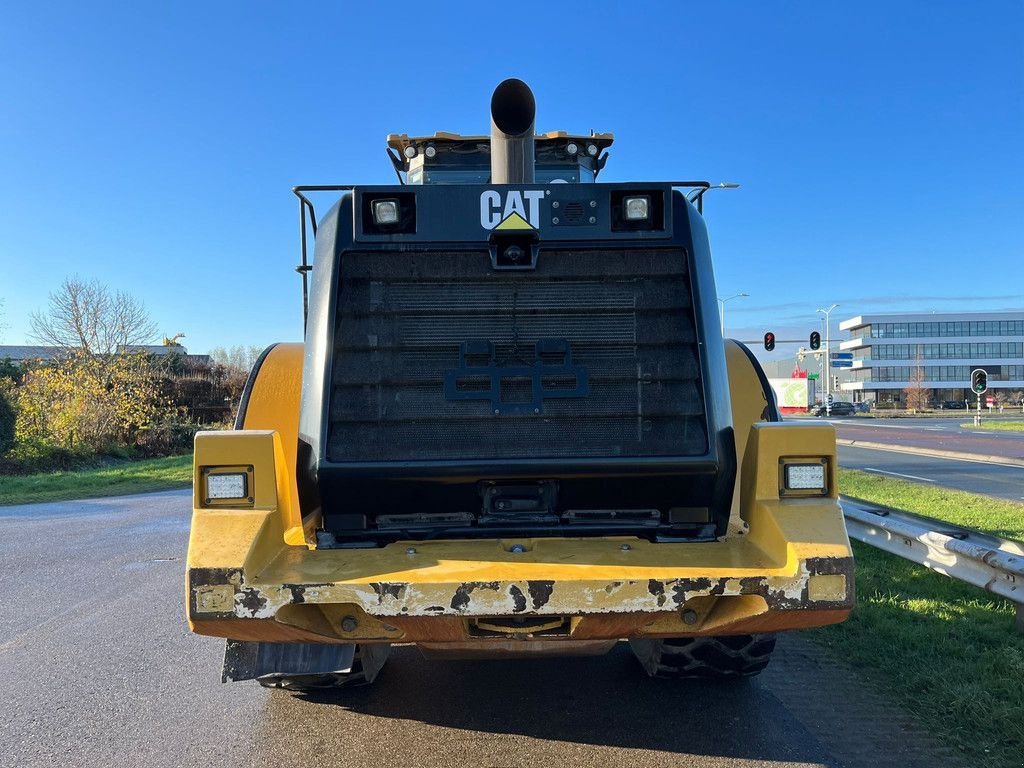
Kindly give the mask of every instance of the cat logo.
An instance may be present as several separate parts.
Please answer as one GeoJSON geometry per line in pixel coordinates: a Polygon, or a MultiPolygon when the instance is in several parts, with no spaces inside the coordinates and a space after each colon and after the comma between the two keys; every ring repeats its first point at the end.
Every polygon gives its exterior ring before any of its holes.
{"type": "Polygon", "coordinates": [[[537,230],[540,225],[540,205],[545,193],[541,190],[509,190],[504,193],[504,201],[501,192],[494,190],[486,190],[480,196],[480,221],[483,228],[489,230],[537,230]]]}

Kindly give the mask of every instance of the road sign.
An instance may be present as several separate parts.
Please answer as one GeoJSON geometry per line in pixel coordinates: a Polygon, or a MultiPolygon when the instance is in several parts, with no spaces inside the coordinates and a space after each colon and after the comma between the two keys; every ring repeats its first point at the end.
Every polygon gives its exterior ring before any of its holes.
{"type": "Polygon", "coordinates": [[[831,368],[852,368],[852,361],[842,360],[831,360],[831,368]]]}
{"type": "Polygon", "coordinates": [[[830,356],[832,361],[853,361],[853,352],[832,352],[830,356]]]}
{"type": "Polygon", "coordinates": [[[834,401],[834,396],[830,392],[827,396],[827,401],[829,405],[832,405],[834,401]]]}
{"type": "Polygon", "coordinates": [[[807,378],[811,380],[816,380],[819,378],[819,374],[815,373],[808,373],[807,378]]]}

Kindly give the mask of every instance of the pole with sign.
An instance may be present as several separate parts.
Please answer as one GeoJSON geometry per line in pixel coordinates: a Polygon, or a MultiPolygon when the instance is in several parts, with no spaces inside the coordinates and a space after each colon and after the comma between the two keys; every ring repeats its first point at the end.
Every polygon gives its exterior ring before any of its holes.
{"type": "MultiPolygon", "coordinates": [[[[834,303],[826,309],[817,308],[816,312],[824,314],[826,327],[824,371],[826,395],[830,395],[829,388],[830,382],[829,378],[830,374],[830,356],[831,352],[830,339],[830,313],[840,305],[834,303]]],[[[828,396],[826,404],[826,415],[831,417],[831,408],[832,400],[828,396]]]]}

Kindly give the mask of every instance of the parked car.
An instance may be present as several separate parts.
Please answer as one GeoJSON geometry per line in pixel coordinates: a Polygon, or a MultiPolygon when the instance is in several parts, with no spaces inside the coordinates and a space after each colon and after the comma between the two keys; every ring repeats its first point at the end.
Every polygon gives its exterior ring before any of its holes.
{"type": "Polygon", "coordinates": [[[963,410],[967,407],[965,401],[955,400],[951,400],[942,402],[939,407],[942,410],[963,410]]]}
{"type": "MultiPolygon", "coordinates": [[[[831,416],[844,416],[855,415],[856,409],[852,403],[844,401],[836,401],[831,406],[831,416]]],[[[819,404],[814,411],[815,416],[820,417],[826,415],[826,404],[819,404]]]]}

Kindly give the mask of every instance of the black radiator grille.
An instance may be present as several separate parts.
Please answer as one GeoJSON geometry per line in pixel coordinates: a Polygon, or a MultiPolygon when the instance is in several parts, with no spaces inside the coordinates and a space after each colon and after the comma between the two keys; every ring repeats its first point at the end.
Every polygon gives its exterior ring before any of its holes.
{"type": "Polygon", "coordinates": [[[684,252],[677,249],[584,251],[542,251],[536,271],[493,271],[487,251],[343,253],[335,333],[327,448],[328,461],[480,460],[704,455],[708,447],[689,279],[684,252]],[[534,385],[533,373],[543,385],[543,393],[534,385]]]}

